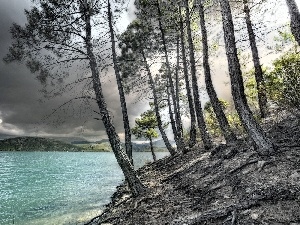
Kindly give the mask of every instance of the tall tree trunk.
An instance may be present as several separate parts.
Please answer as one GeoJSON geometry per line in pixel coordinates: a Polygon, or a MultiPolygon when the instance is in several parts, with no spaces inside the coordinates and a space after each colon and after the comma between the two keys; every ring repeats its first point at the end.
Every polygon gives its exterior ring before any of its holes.
{"type": "Polygon", "coordinates": [[[153,161],[156,161],[156,154],[155,156],[153,145],[152,138],[151,137],[149,138],[150,142],[150,147],[153,159],[153,161]]]}
{"type": "Polygon", "coordinates": [[[186,152],[185,145],[183,138],[183,127],[181,118],[180,107],[179,92],[180,94],[179,87],[179,73],[180,55],[180,43],[179,45],[180,37],[178,33],[177,37],[176,46],[176,55],[177,57],[176,62],[175,81],[176,81],[175,86],[175,99],[177,107],[177,111],[175,113],[176,122],[177,126],[177,133],[178,141],[180,145],[179,148],[182,149],[183,152],[186,152]]]}
{"type": "Polygon", "coordinates": [[[208,43],[207,32],[205,22],[204,8],[202,3],[201,0],[199,0],[199,7],[200,23],[202,35],[203,55],[203,63],[205,79],[206,89],[210,99],[211,104],[221,129],[223,135],[227,143],[233,142],[237,140],[237,139],[230,126],[224,112],[222,108],[222,106],[217,96],[217,94],[213,86],[210,69],[209,60],[208,43]]]}
{"type": "Polygon", "coordinates": [[[186,89],[187,93],[188,102],[189,108],[191,125],[190,126],[190,132],[189,147],[192,148],[196,143],[196,134],[197,136],[196,129],[196,118],[194,104],[192,93],[190,86],[190,84],[188,72],[188,68],[187,63],[185,46],[184,41],[184,34],[183,21],[179,8],[180,18],[180,36],[181,50],[183,65],[184,76],[186,89]]]}
{"type": "Polygon", "coordinates": [[[84,16],[86,24],[85,28],[86,36],[86,48],[89,59],[89,65],[91,70],[93,87],[96,97],[97,104],[99,108],[100,113],[102,117],[103,124],[104,124],[109,141],[118,163],[123,172],[133,196],[137,196],[144,193],[146,189],[138,177],[136,172],[133,167],[128,157],[122,148],[120,140],[107,109],[107,105],[103,93],[101,83],[99,78],[99,74],[97,62],[93,50],[91,34],[91,15],[90,17],[91,10],[90,6],[87,2],[87,0],[84,0],[84,3],[86,11],[83,16],[84,16]]]}
{"type": "Polygon", "coordinates": [[[159,109],[158,103],[157,94],[155,87],[153,78],[145,55],[143,51],[143,49],[141,53],[145,64],[145,67],[148,74],[151,88],[153,93],[153,96],[155,111],[157,119],[158,127],[162,136],[164,142],[166,147],[170,153],[171,155],[175,155],[176,153],[175,149],[172,147],[164,130],[160,114],[159,109]]]}
{"type": "MultiPolygon", "coordinates": [[[[165,33],[162,23],[162,14],[159,3],[159,0],[157,0],[156,5],[157,3],[158,17],[159,27],[161,35],[161,37],[163,45],[163,51],[164,53],[167,70],[167,74],[169,85],[169,86],[171,93],[172,102],[173,104],[174,112],[178,111],[178,107],[177,107],[175,94],[174,87],[174,83],[172,78],[170,64],[169,59],[166,42],[165,33]]],[[[178,149],[182,147],[180,142],[178,138],[177,137],[177,126],[174,131],[174,128],[173,130],[174,134],[174,138],[178,149]]]]}
{"type": "Polygon", "coordinates": [[[167,83],[167,88],[166,86],[167,94],[167,101],[168,105],[169,115],[170,120],[173,133],[175,142],[178,143],[177,131],[177,127],[175,123],[174,114],[172,110],[172,103],[170,97],[170,90],[168,86],[169,86],[168,81],[167,83]]]}
{"type": "Polygon", "coordinates": [[[176,121],[178,129],[182,132],[182,125],[180,109],[180,96],[179,98],[180,93],[179,76],[180,58],[180,47],[179,40],[180,42],[180,37],[181,36],[177,35],[176,48],[176,62],[175,79],[175,98],[177,107],[176,116],[176,121]]]}
{"type": "Polygon", "coordinates": [[[203,143],[205,149],[211,149],[212,147],[212,141],[210,136],[207,130],[206,124],[205,122],[202,108],[199,94],[198,81],[197,82],[196,69],[194,51],[194,47],[193,43],[192,36],[190,21],[190,15],[188,3],[188,0],[184,0],[186,13],[186,22],[188,38],[189,48],[190,61],[191,67],[192,83],[194,99],[197,118],[198,125],[203,143]]]}
{"type": "Polygon", "coordinates": [[[108,6],[107,4],[108,10],[108,19],[110,32],[112,48],[112,54],[114,67],[117,83],[119,93],[122,112],[125,135],[125,144],[126,152],[128,156],[132,163],[133,163],[132,153],[131,132],[128,115],[125,96],[122,81],[118,64],[117,60],[115,43],[115,39],[113,25],[111,8],[110,1],[108,0],[108,6]]]}
{"type": "Polygon", "coordinates": [[[299,46],[300,44],[300,15],[299,10],[298,8],[295,0],[286,0],[287,5],[289,10],[289,12],[291,19],[290,25],[291,27],[291,31],[295,39],[298,43],[299,46]]]}
{"type": "Polygon", "coordinates": [[[262,68],[260,64],[260,60],[256,43],[256,40],[252,25],[250,14],[250,10],[248,6],[248,0],[243,0],[245,17],[247,28],[250,43],[255,71],[255,77],[257,85],[258,96],[258,100],[261,118],[265,118],[267,115],[267,98],[265,84],[262,68]]]}
{"type": "Polygon", "coordinates": [[[256,146],[255,146],[259,154],[264,155],[269,155],[274,152],[275,149],[273,144],[266,136],[264,132],[260,126],[256,121],[247,103],[246,97],[244,93],[244,88],[242,80],[242,73],[240,68],[240,64],[238,58],[236,45],[234,33],[234,28],[230,6],[228,0],[219,0],[222,16],[224,36],[226,52],[228,63],[229,73],[231,81],[231,89],[236,110],[246,131],[254,142],[256,146]]]}

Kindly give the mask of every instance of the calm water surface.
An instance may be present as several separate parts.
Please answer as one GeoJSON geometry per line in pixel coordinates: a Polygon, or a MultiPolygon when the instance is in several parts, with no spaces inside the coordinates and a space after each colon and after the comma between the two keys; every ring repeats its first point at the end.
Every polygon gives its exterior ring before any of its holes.
{"type": "MultiPolygon", "coordinates": [[[[124,177],[114,157],[113,153],[61,152],[0,152],[0,224],[3,225],[15,224],[20,225],[50,225],[79,224],[92,218],[100,213],[103,206],[110,201],[110,197],[114,192],[117,185],[121,183],[124,177]]],[[[136,167],[141,167],[146,162],[151,161],[151,153],[134,153],[134,159],[136,167]]],[[[161,152],[156,154],[159,159],[165,156],[169,153],[161,152]]]]}

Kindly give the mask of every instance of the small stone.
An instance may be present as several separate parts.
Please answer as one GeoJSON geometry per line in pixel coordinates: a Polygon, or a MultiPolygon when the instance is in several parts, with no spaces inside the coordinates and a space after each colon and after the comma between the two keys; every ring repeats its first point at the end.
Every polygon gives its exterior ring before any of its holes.
{"type": "Polygon", "coordinates": [[[253,213],[249,216],[251,216],[251,218],[255,220],[258,219],[259,215],[257,213],[253,213]]]}
{"type": "Polygon", "coordinates": [[[262,170],[266,163],[266,161],[262,160],[260,161],[258,161],[257,165],[259,173],[261,170],[262,170]]]}
{"type": "Polygon", "coordinates": [[[251,188],[247,187],[245,190],[246,193],[249,193],[253,190],[251,188]]]}
{"type": "Polygon", "coordinates": [[[294,172],[291,176],[290,174],[290,178],[293,179],[299,179],[300,178],[300,174],[298,172],[294,172]]]}
{"type": "Polygon", "coordinates": [[[225,194],[224,197],[225,199],[229,199],[230,197],[230,196],[225,194]]]}

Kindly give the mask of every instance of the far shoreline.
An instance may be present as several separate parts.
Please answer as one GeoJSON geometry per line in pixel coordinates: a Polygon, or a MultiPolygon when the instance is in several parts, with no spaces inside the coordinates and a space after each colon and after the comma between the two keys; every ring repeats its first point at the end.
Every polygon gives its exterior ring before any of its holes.
{"type": "MultiPolygon", "coordinates": [[[[109,141],[105,140],[99,142],[81,143],[65,142],[57,140],[51,138],[33,137],[29,137],[23,136],[25,137],[17,137],[0,140],[0,151],[41,151],[45,152],[49,151],[62,152],[112,152],[112,149],[110,145],[109,141]]],[[[144,144],[139,144],[132,142],[133,152],[151,152],[150,145],[143,143],[144,144]]],[[[154,147],[154,152],[168,152],[166,148],[159,145],[154,147]]],[[[122,147],[125,147],[124,144],[122,144],[122,147]]]]}

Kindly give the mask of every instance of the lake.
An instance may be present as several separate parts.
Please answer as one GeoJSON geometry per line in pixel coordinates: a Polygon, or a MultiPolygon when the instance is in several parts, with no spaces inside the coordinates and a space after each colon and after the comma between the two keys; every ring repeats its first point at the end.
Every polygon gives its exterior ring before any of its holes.
{"type": "MultiPolygon", "coordinates": [[[[77,152],[0,152],[0,224],[3,225],[15,224],[20,225],[54,225],[79,224],[88,220],[101,213],[101,210],[105,204],[109,203],[111,195],[115,192],[116,188],[124,179],[122,172],[118,165],[113,153],[77,152]]],[[[134,152],[133,155],[136,169],[148,162],[153,160],[150,152],[134,152]]],[[[157,152],[157,158],[162,158],[169,154],[166,152],[157,152]]]]}

